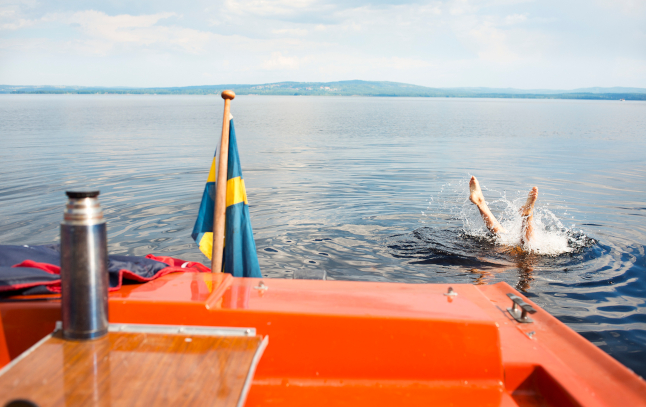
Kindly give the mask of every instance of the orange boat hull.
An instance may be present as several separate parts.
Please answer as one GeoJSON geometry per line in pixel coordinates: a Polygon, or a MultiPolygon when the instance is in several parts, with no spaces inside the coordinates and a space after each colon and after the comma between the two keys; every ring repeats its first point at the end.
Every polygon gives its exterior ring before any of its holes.
{"type": "MultiPolygon", "coordinates": [[[[128,285],[110,295],[110,322],[116,323],[248,327],[256,328],[257,334],[269,337],[269,344],[258,366],[246,405],[362,405],[543,406],[646,406],[646,382],[527,299],[537,310],[532,323],[518,324],[505,310],[512,304],[506,294],[515,291],[504,282],[488,286],[453,285],[457,296],[446,296],[448,285],[265,279],[234,278],[225,274],[195,273],[175,273],[142,285],[128,285]]],[[[0,303],[0,365],[6,364],[52,330],[60,315],[59,300],[33,300],[0,303]]]]}

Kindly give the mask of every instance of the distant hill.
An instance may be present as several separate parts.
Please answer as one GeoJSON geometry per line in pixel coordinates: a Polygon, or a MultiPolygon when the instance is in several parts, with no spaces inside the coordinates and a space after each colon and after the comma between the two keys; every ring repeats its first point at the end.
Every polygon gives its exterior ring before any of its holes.
{"type": "Polygon", "coordinates": [[[623,87],[601,88],[597,87],[568,90],[556,90],[536,89],[528,90],[508,88],[433,88],[396,82],[351,80],[334,82],[284,82],[265,84],[232,84],[177,87],[137,88],[129,87],[91,87],[69,86],[22,86],[0,85],[0,93],[25,94],[131,94],[200,95],[219,94],[222,90],[229,89],[233,90],[239,95],[292,95],[315,96],[363,96],[386,97],[454,97],[485,98],[529,98],[619,100],[646,100],[646,88],[627,88],[623,87]]]}

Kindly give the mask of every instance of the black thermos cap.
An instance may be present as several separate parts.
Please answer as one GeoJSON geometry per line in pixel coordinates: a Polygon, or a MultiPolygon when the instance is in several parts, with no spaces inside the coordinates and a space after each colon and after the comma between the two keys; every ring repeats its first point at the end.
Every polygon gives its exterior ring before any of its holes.
{"type": "Polygon", "coordinates": [[[100,191],[66,191],[66,194],[68,198],[72,199],[93,198],[97,197],[99,195],[100,191]]]}

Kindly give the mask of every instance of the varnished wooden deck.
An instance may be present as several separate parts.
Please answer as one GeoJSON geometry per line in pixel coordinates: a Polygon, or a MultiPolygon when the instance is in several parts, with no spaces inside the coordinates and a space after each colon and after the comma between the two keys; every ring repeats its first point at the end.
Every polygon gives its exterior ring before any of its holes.
{"type": "Polygon", "coordinates": [[[97,340],[80,342],[63,340],[58,331],[40,344],[0,376],[0,407],[15,399],[27,399],[42,407],[57,406],[239,406],[244,402],[245,393],[244,388],[256,354],[262,352],[264,345],[260,336],[207,336],[174,334],[111,332],[97,340]]]}

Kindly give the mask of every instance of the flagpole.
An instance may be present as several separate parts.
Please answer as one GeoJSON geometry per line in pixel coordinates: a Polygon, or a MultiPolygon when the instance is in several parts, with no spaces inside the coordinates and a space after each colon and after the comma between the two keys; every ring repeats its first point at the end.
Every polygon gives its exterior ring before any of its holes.
{"type": "Polygon", "coordinates": [[[224,100],[224,110],[222,132],[218,167],[216,183],[216,193],[214,211],[213,240],[213,248],[211,260],[211,269],[212,273],[222,272],[223,251],[224,247],[225,229],[226,198],[228,163],[230,108],[230,101],[235,98],[235,93],[230,90],[226,90],[221,93],[221,96],[224,100]]]}

